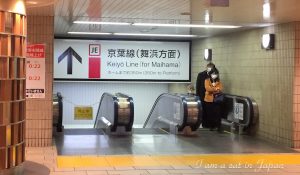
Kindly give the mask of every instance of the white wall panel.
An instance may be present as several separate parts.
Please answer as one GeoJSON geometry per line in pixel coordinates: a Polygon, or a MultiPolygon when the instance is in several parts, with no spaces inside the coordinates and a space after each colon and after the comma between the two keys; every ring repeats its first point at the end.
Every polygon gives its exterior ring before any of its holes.
{"type": "Polygon", "coordinates": [[[101,97],[104,92],[114,93],[119,92],[125,93],[133,97],[134,103],[134,112],[135,116],[134,121],[134,127],[141,127],[146,119],[157,97],[162,93],[168,92],[168,84],[156,83],[119,83],[87,82],[54,82],[54,93],[60,92],[64,98],[63,103],[64,106],[63,111],[63,124],[66,128],[75,127],[80,128],[93,127],[93,126],[99,103],[101,97]],[[93,105],[93,120],[74,120],[74,105],[93,105]]]}

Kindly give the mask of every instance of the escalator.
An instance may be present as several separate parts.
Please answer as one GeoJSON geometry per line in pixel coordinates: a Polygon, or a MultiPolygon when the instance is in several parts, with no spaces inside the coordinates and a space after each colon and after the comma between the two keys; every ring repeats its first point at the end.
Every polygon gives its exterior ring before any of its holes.
{"type": "MultiPolygon", "coordinates": [[[[175,134],[182,132],[186,127],[193,131],[197,130],[201,123],[202,115],[202,110],[201,103],[198,97],[193,95],[187,94],[176,94],[164,93],[159,96],[155,102],[145,123],[144,122],[143,130],[145,131],[161,129],[170,133],[175,134]]],[[[101,129],[109,128],[109,132],[117,132],[117,130],[127,132],[131,132],[134,118],[134,106],[132,97],[125,94],[120,93],[112,94],[108,93],[104,93],[101,98],[95,122],[94,128],[101,129]]]]}
{"type": "Polygon", "coordinates": [[[60,92],[55,93],[57,94],[53,94],[53,101],[52,105],[53,109],[53,131],[60,132],[62,132],[64,127],[62,124],[63,118],[63,98],[60,92]]]}
{"type": "Polygon", "coordinates": [[[255,101],[255,100],[249,97],[234,95],[229,94],[225,94],[224,103],[223,101],[222,108],[222,124],[224,128],[228,131],[232,133],[241,134],[253,135],[256,133],[258,125],[257,125],[259,118],[259,114],[258,105],[255,101]]]}
{"type": "MultiPolygon", "coordinates": [[[[252,137],[242,134],[254,127],[258,116],[258,109],[255,101],[250,98],[226,94],[224,105],[225,109],[222,124],[228,127],[229,131],[235,129],[238,133],[244,135],[233,135],[226,132],[215,134],[217,133],[203,129],[198,130],[202,120],[202,107],[201,102],[198,97],[190,94],[177,94],[165,93],[160,95],[156,100],[144,124],[143,128],[133,128],[134,112],[133,98],[128,95],[120,93],[114,94],[104,93],[101,98],[96,118],[93,129],[67,129],[56,136],[56,144],[59,155],[71,155],[75,154],[82,155],[86,154],[97,155],[112,155],[145,154],[187,154],[203,152],[212,153],[221,152],[225,150],[230,152],[232,147],[236,147],[237,143],[241,145],[238,150],[254,152],[258,150],[253,148],[256,144],[252,137]],[[243,105],[243,112],[235,110],[243,105]],[[191,133],[192,137],[185,137],[191,133]],[[227,145],[228,149],[224,149],[224,145],[227,145]],[[181,134],[175,136],[173,134],[181,134]]],[[[267,146],[265,150],[271,149],[267,146]]]]}
{"type": "Polygon", "coordinates": [[[165,130],[173,134],[177,134],[181,132],[187,128],[193,131],[197,130],[201,124],[202,118],[202,108],[201,103],[198,97],[194,95],[188,94],[178,94],[164,93],[159,96],[155,102],[144,124],[143,128],[160,128],[165,130]]]}
{"type": "Polygon", "coordinates": [[[101,98],[94,126],[94,128],[99,129],[109,129],[110,132],[114,132],[121,131],[130,132],[132,129],[132,127],[134,119],[134,105],[132,97],[122,93],[111,94],[109,93],[104,93],[101,98]]]}

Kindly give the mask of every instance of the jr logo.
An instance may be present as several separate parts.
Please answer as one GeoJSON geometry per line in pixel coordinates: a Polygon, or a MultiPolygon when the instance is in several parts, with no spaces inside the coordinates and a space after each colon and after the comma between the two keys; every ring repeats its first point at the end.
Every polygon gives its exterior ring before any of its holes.
{"type": "Polygon", "coordinates": [[[89,56],[100,56],[101,50],[100,44],[90,44],[89,47],[89,56]]]}
{"type": "Polygon", "coordinates": [[[100,59],[101,52],[101,48],[100,44],[89,44],[89,78],[100,78],[101,76],[101,57],[100,59]]]}

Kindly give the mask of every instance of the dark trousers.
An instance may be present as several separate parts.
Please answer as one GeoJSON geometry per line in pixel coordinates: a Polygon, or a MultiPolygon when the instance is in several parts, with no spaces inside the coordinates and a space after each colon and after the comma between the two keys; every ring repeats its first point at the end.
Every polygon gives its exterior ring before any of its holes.
{"type": "Polygon", "coordinates": [[[202,122],[202,126],[206,128],[217,128],[221,126],[221,108],[220,104],[209,102],[204,102],[204,106],[205,106],[203,118],[202,122]]]}

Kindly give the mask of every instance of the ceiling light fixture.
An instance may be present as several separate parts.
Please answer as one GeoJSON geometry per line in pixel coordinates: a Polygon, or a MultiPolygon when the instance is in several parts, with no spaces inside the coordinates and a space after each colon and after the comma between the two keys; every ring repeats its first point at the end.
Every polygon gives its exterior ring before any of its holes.
{"type": "Polygon", "coordinates": [[[99,24],[106,25],[131,25],[131,23],[123,22],[103,22],[99,21],[101,22],[97,21],[75,21],[72,23],[79,24],[97,24],[101,25],[99,24]]]}
{"type": "Polygon", "coordinates": [[[262,48],[267,50],[274,49],[275,47],[275,34],[263,34],[262,36],[262,40],[261,44],[262,48]]]}
{"type": "Polygon", "coordinates": [[[208,61],[212,61],[212,49],[204,49],[204,60],[208,61]]]}
{"type": "Polygon", "coordinates": [[[83,35],[112,35],[112,33],[108,33],[98,32],[68,32],[68,34],[72,34],[83,35]]]}
{"type": "Polygon", "coordinates": [[[210,10],[205,10],[204,18],[205,24],[213,23],[212,22],[212,12],[208,11],[210,10]]]}
{"type": "MultiPolygon", "coordinates": [[[[156,23],[137,23],[119,22],[110,22],[92,21],[75,21],[72,23],[79,24],[94,24],[113,25],[125,25],[142,26],[161,27],[176,27],[195,28],[219,28],[228,29],[239,28],[243,26],[229,25],[223,25],[205,24],[174,24],[156,23]]],[[[211,13],[210,15],[206,17],[208,22],[211,22],[212,18],[212,17],[211,13]]]]}
{"type": "Polygon", "coordinates": [[[222,28],[226,29],[239,28],[242,26],[228,25],[217,25],[209,24],[211,25],[205,24],[175,24],[171,24],[155,23],[134,23],[131,25],[138,26],[149,26],[166,27],[181,27],[198,28],[222,28]]]}
{"type": "Polygon", "coordinates": [[[79,35],[108,35],[125,36],[137,36],[154,37],[170,37],[187,38],[193,38],[200,37],[197,35],[191,35],[175,34],[151,34],[135,33],[110,33],[94,32],[68,32],[68,34],[79,35]]]}
{"type": "Polygon", "coordinates": [[[197,35],[190,35],[174,34],[150,34],[134,33],[113,33],[113,35],[126,36],[139,36],[154,37],[176,37],[195,38],[199,36],[197,35]]]}
{"type": "Polygon", "coordinates": [[[270,18],[271,11],[271,7],[269,2],[265,3],[263,5],[263,18],[266,19],[270,18]]]}

